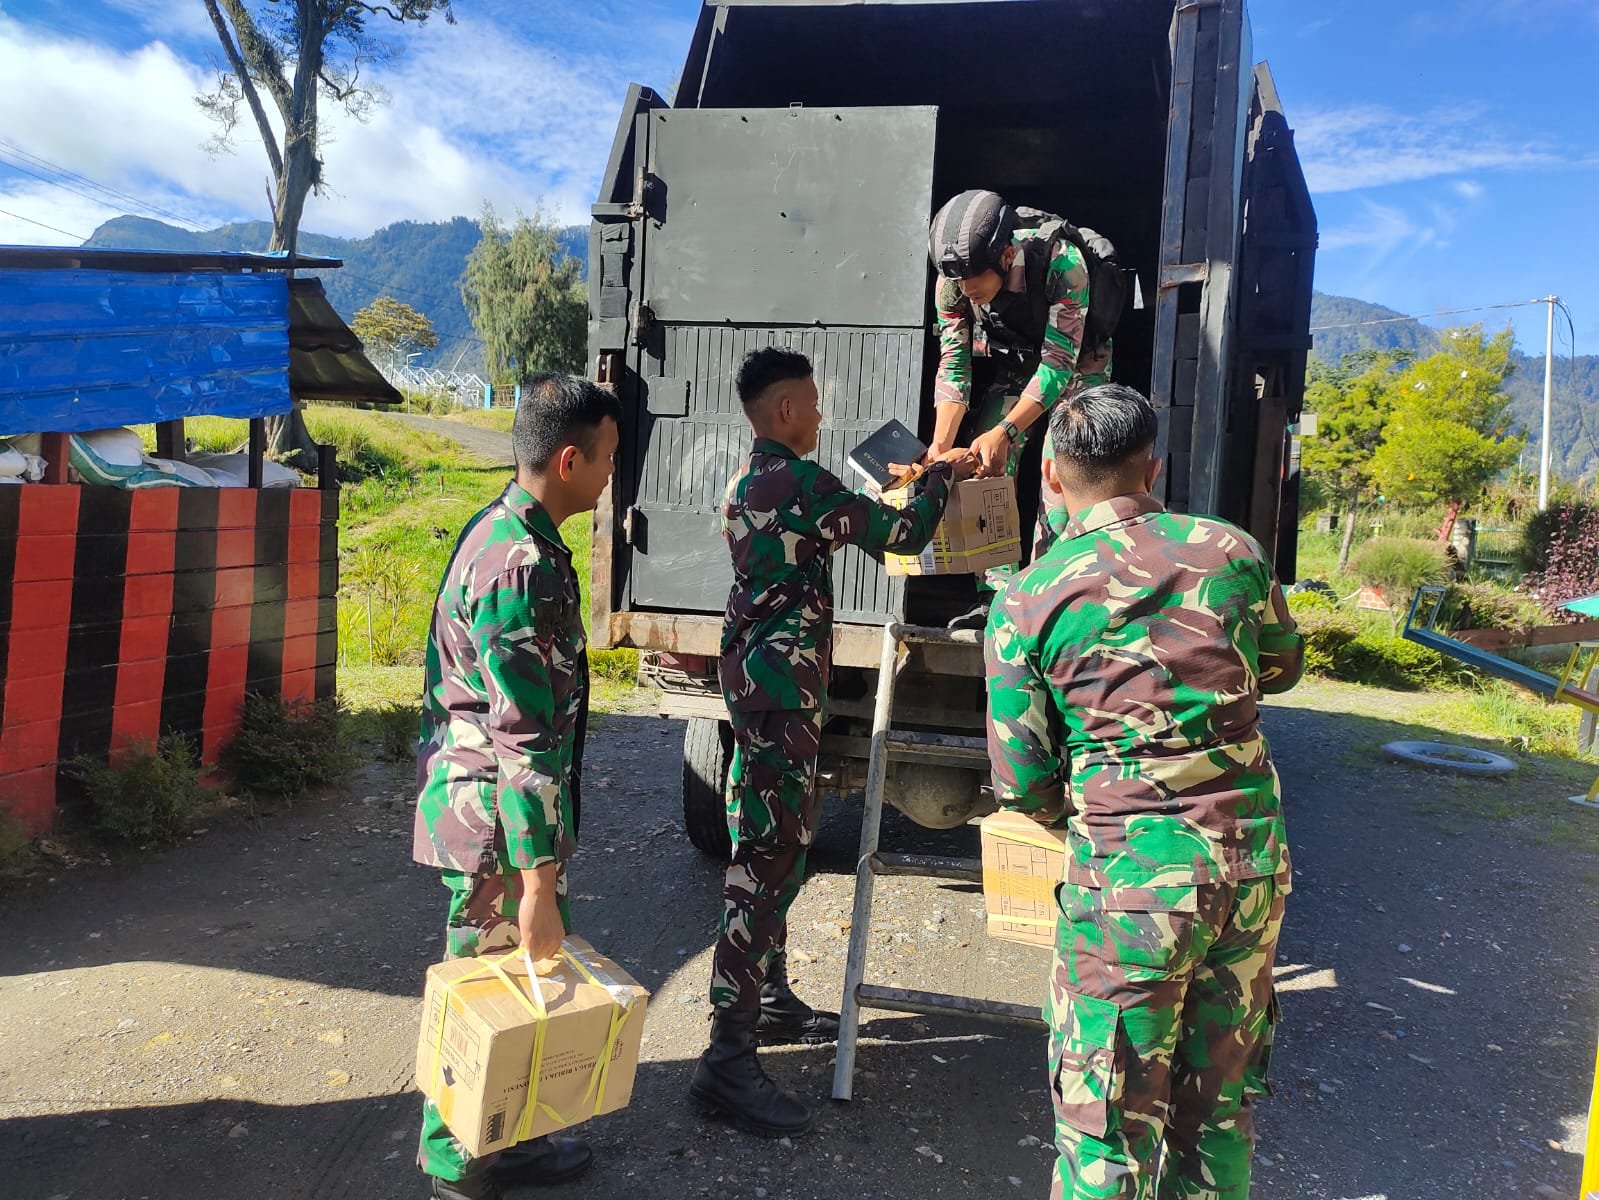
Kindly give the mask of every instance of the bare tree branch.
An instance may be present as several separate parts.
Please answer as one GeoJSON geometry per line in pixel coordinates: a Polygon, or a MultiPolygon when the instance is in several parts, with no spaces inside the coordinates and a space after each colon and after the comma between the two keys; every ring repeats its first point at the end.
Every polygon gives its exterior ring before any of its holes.
{"type": "MultiPolygon", "coordinates": [[[[256,75],[245,75],[246,79],[259,82],[270,94],[286,125],[291,119],[293,95],[284,73],[281,57],[271,39],[261,33],[242,0],[219,0],[227,12],[238,42],[238,49],[243,59],[257,68],[256,75]]],[[[214,0],[205,0],[208,8],[214,8],[214,0]]]]}
{"type": "MultiPolygon", "coordinates": [[[[250,73],[215,0],[203,0],[237,81],[239,89],[249,106],[266,150],[274,178],[282,178],[283,162],[276,138],[253,83],[250,73]]],[[[231,120],[227,126],[231,130],[231,120]]]]}

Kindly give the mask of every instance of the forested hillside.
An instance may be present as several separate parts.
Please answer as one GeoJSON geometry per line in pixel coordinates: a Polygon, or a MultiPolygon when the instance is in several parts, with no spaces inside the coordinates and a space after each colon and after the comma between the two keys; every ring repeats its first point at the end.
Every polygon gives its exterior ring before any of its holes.
{"type": "MultiPolygon", "coordinates": [[[[1316,356],[1334,364],[1350,353],[1365,349],[1406,351],[1423,357],[1439,347],[1439,331],[1387,308],[1355,299],[1315,293],[1311,321],[1316,356]]],[[[1599,356],[1557,357],[1554,366],[1551,412],[1551,438],[1556,472],[1566,477],[1593,476],[1599,468],[1599,356]]],[[[1528,437],[1527,464],[1538,462],[1544,374],[1543,357],[1513,354],[1515,369],[1507,384],[1517,420],[1528,437]]]]}
{"type": "MultiPolygon", "coordinates": [[[[344,268],[311,273],[321,276],[332,304],[347,320],[380,295],[391,295],[425,314],[433,323],[440,343],[430,360],[447,368],[459,360],[462,370],[483,372],[482,350],[461,300],[460,281],[467,257],[480,238],[478,224],[462,216],[448,222],[398,222],[363,239],[351,239],[301,232],[299,247],[304,254],[342,258],[344,268]]],[[[144,249],[264,251],[270,242],[271,228],[267,222],[239,223],[204,232],[192,232],[158,221],[136,217],[118,217],[100,226],[85,245],[144,249]]],[[[586,261],[587,226],[571,226],[561,236],[568,254],[586,261]]]]}
{"type": "MultiPolygon", "coordinates": [[[[322,272],[332,303],[348,319],[379,295],[390,294],[426,314],[434,324],[441,344],[432,357],[434,364],[482,372],[482,351],[462,304],[459,285],[466,258],[480,237],[476,222],[462,217],[438,223],[399,222],[358,240],[302,232],[300,245],[305,253],[343,258],[344,269],[322,272]]],[[[1316,293],[1311,306],[1316,355],[1332,363],[1360,349],[1401,350],[1423,357],[1439,346],[1439,331],[1393,310],[1356,299],[1316,293]]],[[[1593,475],[1599,468],[1599,356],[1557,360],[1552,422],[1557,468],[1564,475],[1593,475]]],[[[271,227],[265,222],[241,223],[198,234],[143,217],[121,217],[103,224],[86,244],[169,250],[265,250],[271,227]]],[[[1528,462],[1535,462],[1541,417],[1543,360],[1518,354],[1509,385],[1518,420],[1529,436],[1528,462]]],[[[567,254],[586,261],[587,226],[570,226],[561,236],[567,254]]]]}

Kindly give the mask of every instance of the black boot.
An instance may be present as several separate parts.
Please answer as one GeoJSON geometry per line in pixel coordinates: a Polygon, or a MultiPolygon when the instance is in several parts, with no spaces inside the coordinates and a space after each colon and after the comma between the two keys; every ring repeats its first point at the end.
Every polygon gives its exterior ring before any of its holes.
{"type": "Polygon", "coordinates": [[[839,1031],[839,1013],[815,1010],[797,997],[791,989],[786,971],[786,950],[777,950],[774,954],[765,980],[761,989],[761,1008],[756,1027],[756,1038],[763,1044],[786,1043],[819,1044],[836,1041],[839,1031]]]}
{"type": "Polygon", "coordinates": [[[446,1181],[435,1177],[431,1179],[430,1200],[504,1200],[504,1196],[497,1183],[490,1173],[480,1170],[459,1181],[446,1181]]]}
{"type": "Polygon", "coordinates": [[[768,1078],[757,1060],[754,1041],[755,1013],[719,1010],[714,1014],[710,1044],[699,1060],[690,1088],[692,1098],[757,1135],[775,1138],[803,1133],[810,1128],[815,1116],[809,1107],[796,1097],[784,1091],[768,1078]]]}
{"type": "Polygon", "coordinates": [[[500,1153],[489,1171],[499,1184],[523,1186],[551,1186],[574,1180],[586,1172],[593,1163],[593,1154],[585,1140],[572,1136],[545,1135],[514,1146],[500,1153]]]}

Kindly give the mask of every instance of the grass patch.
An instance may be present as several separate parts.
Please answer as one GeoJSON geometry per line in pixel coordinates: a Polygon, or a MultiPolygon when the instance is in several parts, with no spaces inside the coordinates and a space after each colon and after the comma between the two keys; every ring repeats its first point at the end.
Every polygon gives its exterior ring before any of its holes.
{"type": "Polygon", "coordinates": [[[1422,719],[1462,734],[1490,741],[1501,747],[1586,762],[1578,747],[1579,711],[1572,705],[1547,703],[1498,681],[1488,681],[1479,688],[1431,695],[1428,703],[1417,712],[1422,719]]]}
{"type": "Polygon", "coordinates": [[[511,431],[515,414],[513,409],[470,409],[457,411],[448,415],[447,420],[487,430],[507,433],[511,431]]]}

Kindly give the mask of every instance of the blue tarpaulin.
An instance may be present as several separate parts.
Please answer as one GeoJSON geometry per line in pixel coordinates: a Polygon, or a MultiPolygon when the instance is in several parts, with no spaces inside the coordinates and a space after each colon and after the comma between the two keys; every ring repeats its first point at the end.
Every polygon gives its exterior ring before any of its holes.
{"type": "Polygon", "coordinates": [[[288,278],[278,272],[150,271],[0,266],[0,434],[79,432],[207,414],[248,419],[289,410],[288,278]]]}

